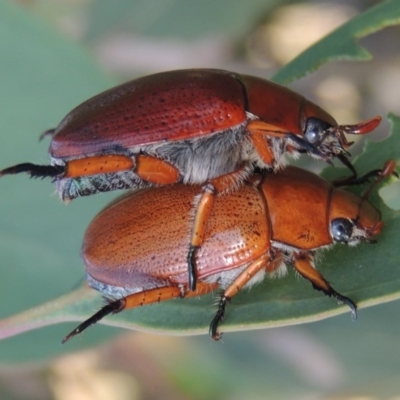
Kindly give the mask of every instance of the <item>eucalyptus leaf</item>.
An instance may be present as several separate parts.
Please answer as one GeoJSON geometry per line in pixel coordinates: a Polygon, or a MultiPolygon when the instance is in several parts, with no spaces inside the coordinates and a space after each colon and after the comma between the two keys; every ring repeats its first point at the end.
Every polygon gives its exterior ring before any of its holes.
{"type": "Polygon", "coordinates": [[[343,60],[349,61],[353,61],[357,60],[362,61],[370,60],[372,56],[367,50],[358,43],[358,40],[382,29],[386,27],[396,25],[400,23],[400,9],[398,0],[388,0],[377,4],[366,11],[356,16],[310,47],[281,69],[271,79],[279,84],[287,84],[292,81],[312,72],[328,62],[343,60]]]}
{"type": "MultiPolygon", "coordinates": [[[[1,281],[0,335],[4,340],[0,342],[0,360],[14,361],[44,358],[94,344],[113,333],[99,325],[64,346],[59,345],[62,337],[78,323],[98,310],[103,304],[100,295],[82,286],[84,281],[84,271],[79,252],[84,231],[90,221],[115,194],[101,195],[76,200],[66,207],[61,205],[50,182],[29,180],[23,175],[3,177],[0,181],[0,254],[1,281]],[[51,325],[74,320],[73,324],[51,325]],[[43,329],[34,329],[50,325],[43,329]]],[[[43,131],[56,125],[65,114],[82,101],[112,85],[110,78],[104,75],[83,49],[59,36],[48,26],[12,2],[1,2],[0,6],[1,102],[0,114],[1,148],[1,168],[27,161],[43,164],[47,162],[46,143],[38,143],[38,137],[43,131]]],[[[399,234],[398,212],[388,209],[375,192],[371,199],[381,211],[386,225],[377,245],[362,245],[355,249],[336,245],[317,266],[340,292],[352,298],[362,307],[398,298],[399,276],[398,269],[399,259],[396,242],[399,234]]],[[[308,284],[291,273],[281,280],[267,280],[253,289],[239,294],[227,308],[226,321],[220,326],[223,331],[259,328],[301,323],[349,311],[314,290],[308,284]]],[[[197,299],[174,300],[125,312],[104,319],[103,323],[121,327],[177,334],[188,334],[206,333],[209,323],[215,312],[216,294],[197,299]]],[[[397,117],[391,117],[393,122],[393,135],[383,143],[367,143],[366,153],[357,160],[356,167],[361,173],[380,167],[389,157],[399,161],[399,123],[397,117]]],[[[381,26],[386,26],[387,14],[381,15],[381,26]]]]}
{"type": "MultiPolygon", "coordinates": [[[[398,267],[400,260],[396,245],[400,234],[400,211],[390,210],[376,194],[373,203],[381,210],[385,227],[377,245],[363,244],[355,248],[338,245],[328,252],[318,266],[330,282],[342,293],[354,299],[361,308],[400,298],[400,273],[398,267]]],[[[221,327],[222,331],[275,327],[309,322],[348,312],[347,308],[313,290],[308,282],[297,279],[293,272],[287,277],[272,280],[268,279],[250,291],[244,291],[235,296],[227,309],[226,319],[221,327]]],[[[101,323],[127,328],[170,334],[193,334],[206,333],[215,309],[214,305],[217,294],[195,299],[177,299],[128,311],[103,319],[101,323]]],[[[85,288],[79,288],[74,292],[0,322],[0,335],[10,335],[41,326],[70,320],[83,321],[102,305],[100,296],[85,288]]],[[[371,168],[379,168],[390,158],[400,163],[400,146],[396,145],[400,139],[400,119],[391,115],[393,131],[389,138],[379,144],[367,141],[363,155],[356,161],[355,166],[360,172],[368,172],[371,168]],[[368,169],[361,168],[366,164],[365,160],[375,160],[368,162],[368,169]]]]}

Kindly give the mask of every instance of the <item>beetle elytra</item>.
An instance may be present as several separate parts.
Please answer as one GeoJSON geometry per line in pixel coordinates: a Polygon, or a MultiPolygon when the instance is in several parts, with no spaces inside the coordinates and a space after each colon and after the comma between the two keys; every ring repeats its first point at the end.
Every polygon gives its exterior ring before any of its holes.
{"type": "Polygon", "coordinates": [[[66,201],[82,196],[119,189],[138,189],[150,186],[178,183],[204,185],[203,193],[198,202],[190,242],[188,261],[190,287],[194,290],[196,286],[195,254],[203,239],[204,229],[216,194],[230,191],[239,186],[255,167],[279,170],[285,165],[285,153],[296,157],[303,152],[327,161],[336,156],[356,174],[346,155],[349,144],[344,134],[365,134],[376,128],[382,119],[378,116],[355,125],[338,125],[334,118],[315,104],[289,89],[260,78],[221,70],[205,69],[192,69],[166,72],[143,77],[113,88],[86,101],[70,112],[55,129],[46,132],[51,138],[49,152],[52,165],[46,166],[24,163],[0,171],[0,176],[27,171],[32,177],[50,177],[54,180],[60,197],[66,201]]]}
{"type": "MultiPolygon", "coordinates": [[[[349,306],[355,319],[357,307],[352,300],[336,291],[314,267],[314,255],[317,250],[329,247],[336,242],[352,245],[362,242],[374,243],[383,226],[380,213],[367,199],[370,189],[361,197],[339,188],[314,174],[294,167],[289,167],[277,174],[267,174],[255,175],[237,190],[223,196],[216,196],[204,235],[204,240],[196,255],[198,284],[195,291],[190,290],[186,263],[187,239],[191,230],[191,200],[200,187],[183,185],[167,186],[140,191],[121,198],[106,208],[92,221],[85,235],[82,251],[89,286],[98,290],[109,300],[107,305],[64,338],[65,342],[108,314],[138,306],[180,297],[190,297],[204,294],[219,288],[223,290],[215,316],[210,325],[210,336],[217,340],[221,337],[217,327],[224,317],[226,305],[243,287],[248,287],[262,280],[265,275],[282,275],[289,263],[303,277],[312,283],[313,287],[349,306]]],[[[393,173],[395,166],[394,161],[389,161],[382,170],[373,173],[378,177],[374,183],[393,173]]]]}

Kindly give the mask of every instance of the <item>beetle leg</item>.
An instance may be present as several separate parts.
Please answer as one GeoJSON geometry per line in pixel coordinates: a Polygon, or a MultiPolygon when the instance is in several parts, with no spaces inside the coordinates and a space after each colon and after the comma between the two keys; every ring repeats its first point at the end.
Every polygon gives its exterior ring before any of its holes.
{"type": "Polygon", "coordinates": [[[358,175],[356,170],[349,159],[343,154],[340,154],[337,156],[342,163],[351,171],[351,176],[343,178],[338,179],[332,182],[332,184],[336,187],[346,186],[347,185],[359,179],[360,178],[357,178],[358,175]]]}
{"type": "Polygon", "coordinates": [[[247,129],[251,134],[265,136],[270,136],[279,138],[287,134],[287,130],[281,130],[276,126],[272,124],[270,124],[260,120],[252,120],[254,121],[250,121],[247,125],[247,129]]]}
{"type": "Polygon", "coordinates": [[[75,178],[85,176],[132,170],[142,179],[153,184],[172,184],[178,182],[180,175],[178,170],[171,164],[155,157],[144,155],[138,155],[132,158],[125,155],[114,154],[110,155],[106,155],[87,157],[68,161],[63,178],[75,178]]]}
{"type": "Polygon", "coordinates": [[[29,173],[32,177],[75,178],[84,176],[115,172],[133,169],[134,165],[134,161],[129,156],[114,154],[116,155],[105,155],[88,157],[67,161],[65,166],[58,165],[48,166],[42,166],[29,163],[20,164],[0,171],[0,177],[4,175],[25,172],[29,173]]]}
{"type": "MultiPolygon", "coordinates": [[[[371,183],[362,196],[363,199],[367,199],[371,191],[375,185],[385,178],[391,175],[396,176],[394,177],[399,178],[398,174],[395,170],[396,166],[396,162],[393,160],[388,160],[385,164],[381,170],[378,170],[372,171],[372,175],[375,176],[375,180],[371,183]]],[[[366,174],[366,176],[370,175],[371,173],[370,174],[366,174]]]]}
{"type": "Polygon", "coordinates": [[[304,278],[310,281],[315,289],[322,291],[325,294],[330,297],[331,296],[337,299],[341,303],[347,304],[351,310],[353,320],[357,319],[357,307],[355,303],[349,298],[342,295],[334,290],[322,275],[314,268],[312,264],[313,260],[312,256],[307,254],[295,254],[293,263],[294,267],[299,274],[304,278]]]}
{"type": "Polygon", "coordinates": [[[269,253],[266,253],[254,261],[234,279],[232,283],[226,288],[221,297],[218,304],[218,308],[217,312],[212,321],[210,325],[209,332],[210,337],[215,340],[219,340],[223,335],[217,331],[218,326],[224,317],[226,305],[231,299],[234,296],[261,270],[267,268],[270,262],[273,261],[269,253]]]}
{"type": "Polygon", "coordinates": [[[365,198],[367,198],[370,191],[374,185],[384,178],[390,175],[393,175],[398,178],[399,176],[395,170],[396,164],[393,160],[388,160],[385,164],[382,169],[376,169],[369,172],[360,177],[358,175],[354,167],[346,156],[342,154],[339,154],[338,157],[343,164],[351,170],[352,174],[351,176],[333,181],[332,184],[337,187],[362,184],[368,182],[371,177],[376,177],[375,181],[371,185],[363,196],[365,198]]]}
{"type": "Polygon", "coordinates": [[[66,163],[66,171],[62,178],[76,178],[86,176],[115,172],[132,169],[134,166],[134,162],[129,156],[114,154],[112,155],[105,155],[88,157],[71,160],[66,163]]]}
{"type": "Polygon", "coordinates": [[[339,187],[343,186],[363,184],[364,183],[369,182],[370,178],[376,178],[370,185],[366,192],[363,196],[363,198],[367,198],[369,194],[373,187],[383,179],[391,175],[392,175],[398,178],[399,176],[395,170],[396,164],[393,160],[388,160],[385,164],[382,169],[376,169],[369,172],[358,178],[356,171],[353,176],[339,180],[334,181],[333,183],[335,187],[339,187]]]}
{"type": "Polygon", "coordinates": [[[222,175],[208,182],[203,188],[203,192],[197,205],[192,231],[190,244],[187,258],[189,278],[189,286],[190,290],[196,290],[196,273],[195,256],[196,250],[200,247],[203,242],[207,224],[209,218],[211,213],[215,197],[217,194],[222,193],[236,187],[238,183],[243,181],[247,175],[245,167],[242,167],[234,172],[222,175]]]}
{"type": "Polygon", "coordinates": [[[110,314],[118,313],[124,309],[125,305],[124,299],[118,299],[120,300],[110,301],[96,313],[82,323],[65,337],[62,341],[62,344],[66,343],[70,339],[75,336],[79,334],[90,326],[96,323],[106,316],[110,314]]]}
{"type": "Polygon", "coordinates": [[[63,344],[89,327],[102,319],[109,314],[116,314],[124,310],[136,307],[180,297],[191,297],[204,295],[218,288],[218,283],[209,284],[203,282],[199,282],[197,290],[193,292],[184,287],[182,288],[178,286],[169,286],[147,290],[129,295],[124,298],[116,300],[112,300],[106,299],[108,303],[96,313],[82,323],[65,337],[62,341],[63,344]]]}
{"type": "Polygon", "coordinates": [[[49,177],[54,178],[58,176],[62,176],[65,171],[65,167],[57,165],[52,166],[50,165],[37,165],[30,163],[23,163],[1,170],[0,173],[0,177],[7,175],[20,173],[25,172],[29,174],[33,178],[44,178],[49,177]]]}
{"type": "Polygon", "coordinates": [[[176,183],[179,179],[179,171],[169,163],[165,161],[152,156],[140,155],[133,158],[125,155],[114,154],[112,155],[106,155],[87,157],[79,159],[71,160],[67,163],[66,170],[63,177],[68,178],[75,178],[84,176],[116,172],[128,170],[132,170],[142,179],[148,182],[156,184],[169,184],[176,183]]]}
{"type": "Polygon", "coordinates": [[[272,136],[281,137],[285,134],[282,132],[276,133],[275,130],[277,129],[261,121],[256,120],[251,122],[247,125],[247,129],[250,134],[250,139],[259,156],[266,165],[271,166],[275,165],[275,157],[271,148],[268,144],[266,140],[266,136],[272,136]],[[275,131],[272,131],[273,128],[275,131]]]}
{"type": "Polygon", "coordinates": [[[262,121],[257,120],[249,122],[247,129],[250,133],[252,142],[262,160],[268,165],[274,165],[274,156],[269,146],[265,140],[266,136],[281,138],[287,138],[293,141],[300,148],[295,151],[305,152],[318,157],[331,164],[329,157],[308,141],[296,135],[286,131],[282,131],[273,125],[268,124],[262,121]]]}
{"type": "Polygon", "coordinates": [[[320,151],[317,147],[310,143],[306,140],[294,134],[290,133],[286,133],[285,137],[290,139],[299,146],[301,150],[306,150],[304,151],[308,154],[313,155],[323,160],[328,163],[328,164],[333,165],[333,164],[329,157],[324,153],[320,151]]]}
{"type": "Polygon", "coordinates": [[[202,243],[206,229],[207,222],[210,216],[212,209],[216,192],[212,184],[204,186],[204,190],[199,203],[198,203],[194,221],[193,223],[192,236],[187,259],[188,265],[189,287],[193,292],[196,288],[196,274],[195,253],[202,243]]]}
{"type": "Polygon", "coordinates": [[[227,302],[231,299],[224,295],[222,295],[218,303],[218,308],[217,312],[212,321],[209,328],[209,334],[212,339],[216,341],[220,340],[223,334],[217,331],[218,327],[218,326],[223,319],[225,314],[225,310],[227,302]]]}
{"type": "Polygon", "coordinates": [[[377,169],[369,172],[363,176],[359,177],[355,168],[350,161],[344,154],[340,154],[336,157],[338,157],[343,164],[351,171],[352,175],[348,177],[337,179],[331,183],[336,187],[340,187],[345,186],[362,184],[369,181],[370,178],[381,174],[382,170],[377,169]]]}
{"type": "Polygon", "coordinates": [[[134,171],[140,178],[148,182],[161,185],[168,184],[172,184],[178,182],[180,178],[180,174],[178,169],[174,166],[168,162],[152,156],[144,155],[139,155],[135,157],[136,161],[136,165],[134,171]]]}

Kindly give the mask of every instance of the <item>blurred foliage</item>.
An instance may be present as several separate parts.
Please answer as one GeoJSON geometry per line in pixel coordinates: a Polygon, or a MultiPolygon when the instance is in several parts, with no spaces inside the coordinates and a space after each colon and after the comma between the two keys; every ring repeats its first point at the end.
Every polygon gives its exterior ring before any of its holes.
{"type": "Polygon", "coordinates": [[[286,3],[275,0],[248,0],[243,8],[243,2],[235,0],[224,0],[216,2],[212,0],[204,0],[197,2],[193,2],[182,0],[167,0],[163,1],[155,0],[138,1],[120,0],[117,8],[114,3],[106,0],[101,0],[91,3],[87,11],[90,16],[90,21],[85,39],[89,41],[99,40],[115,28],[127,32],[155,37],[184,37],[189,40],[206,34],[210,36],[225,34],[238,39],[247,34],[251,29],[254,22],[261,15],[273,9],[277,3],[286,3]]]}
{"type": "Polygon", "coordinates": [[[286,84],[294,79],[299,78],[315,70],[323,64],[329,62],[340,60],[352,61],[357,60],[369,60],[373,56],[362,46],[357,42],[362,38],[388,26],[396,25],[400,23],[400,10],[398,0],[388,0],[380,3],[361,14],[355,17],[308,49],[274,75],[273,80],[278,83],[282,84],[286,84]]]}

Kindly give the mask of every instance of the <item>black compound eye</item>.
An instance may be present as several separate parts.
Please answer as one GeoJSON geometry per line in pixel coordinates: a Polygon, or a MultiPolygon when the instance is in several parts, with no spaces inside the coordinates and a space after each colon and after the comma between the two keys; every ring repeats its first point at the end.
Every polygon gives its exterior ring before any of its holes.
{"type": "Polygon", "coordinates": [[[305,130],[304,135],[307,141],[314,145],[319,144],[325,139],[328,129],[332,126],[319,119],[315,118],[309,118],[307,121],[305,130]]]}
{"type": "Polygon", "coordinates": [[[333,239],[337,242],[344,243],[348,243],[350,240],[352,235],[354,224],[353,222],[347,219],[343,218],[336,218],[338,219],[334,219],[331,223],[331,235],[333,239]]]}

